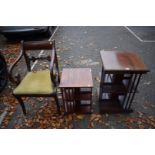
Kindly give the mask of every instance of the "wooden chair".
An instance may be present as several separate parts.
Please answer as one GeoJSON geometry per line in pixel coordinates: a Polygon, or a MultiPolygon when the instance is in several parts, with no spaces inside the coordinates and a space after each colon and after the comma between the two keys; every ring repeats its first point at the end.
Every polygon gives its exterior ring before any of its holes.
{"type": "Polygon", "coordinates": [[[22,108],[24,114],[26,115],[26,111],[24,103],[22,99],[22,97],[54,97],[57,106],[57,110],[59,114],[60,112],[60,107],[58,102],[57,91],[57,87],[60,81],[58,63],[55,45],[55,41],[51,41],[41,41],[27,42],[21,41],[21,51],[19,56],[12,66],[10,67],[9,74],[10,81],[16,84],[17,87],[13,90],[13,94],[14,96],[19,102],[22,108]],[[13,75],[13,71],[18,62],[20,62],[20,61],[22,57],[24,57],[28,71],[22,80],[21,79],[21,74],[20,76],[18,72],[14,77],[13,75]],[[48,70],[40,70],[35,71],[35,72],[31,70],[31,63],[40,60],[46,60],[50,61],[50,66],[48,70]],[[38,56],[36,57],[28,55],[28,51],[33,52],[29,50],[31,50],[35,51],[38,54],[37,52],[41,50],[51,50],[51,55],[49,56],[38,56]]]}

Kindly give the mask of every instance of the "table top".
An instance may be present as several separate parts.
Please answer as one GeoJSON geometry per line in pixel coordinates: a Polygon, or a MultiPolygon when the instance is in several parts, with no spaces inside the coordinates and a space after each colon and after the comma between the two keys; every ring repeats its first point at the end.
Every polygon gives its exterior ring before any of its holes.
{"type": "Polygon", "coordinates": [[[105,71],[111,71],[111,72],[115,71],[122,72],[120,71],[131,72],[148,72],[149,70],[139,57],[135,53],[131,52],[112,51],[105,51],[104,50],[100,51],[100,52],[103,65],[105,71]]]}
{"type": "Polygon", "coordinates": [[[62,72],[60,84],[59,87],[61,88],[70,87],[74,88],[72,87],[93,87],[92,72],[90,68],[64,68],[62,72]]]}

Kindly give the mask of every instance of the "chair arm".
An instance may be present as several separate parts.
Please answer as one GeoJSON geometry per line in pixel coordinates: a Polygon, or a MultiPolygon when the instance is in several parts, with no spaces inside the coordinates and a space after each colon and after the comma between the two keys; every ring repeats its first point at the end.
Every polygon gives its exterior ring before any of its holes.
{"type": "MultiPolygon", "coordinates": [[[[54,49],[52,49],[51,60],[50,64],[50,68],[51,78],[55,86],[57,85],[56,76],[55,78],[56,74],[55,76],[53,72],[54,71],[55,57],[55,53],[54,49]]],[[[56,68],[55,67],[55,69],[56,69],[56,68]]]]}
{"type": "Polygon", "coordinates": [[[55,40],[52,40],[52,48],[51,59],[50,66],[51,78],[55,86],[59,86],[58,85],[60,82],[59,70],[57,57],[55,44],[55,40]],[[54,76],[54,72],[55,70],[55,74],[54,76]]]}
{"type": "Polygon", "coordinates": [[[58,64],[57,56],[56,51],[55,44],[55,40],[53,40],[52,43],[53,43],[51,57],[50,70],[51,74],[51,78],[53,82],[55,85],[55,86],[59,86],[58,85],[60,81],[59,71],[58,64]],[[53,72],[55,71],[55,76],[53,72]]]}
{"type": "Polygon", "coordinates": [[[22,58],[23,54],[23,50],[22,49],[18,57],[12,65],[10,66],[9,71],[9,78],[11,82],[17,85],[20,83],[21,79],[19,74],[17,73],[13,78],[13,72],[14,68],[20,60],[22,58]]]}
{"type": "Polygon", "coordinates": [[[55,57],[55,63],[58,75],[57,79],[58,77],[58,83],[60,83],[60,75],[58,61],[56,49],[55,40],[53,40],[53,48],[55,52],[54,51],[55,57]]]}

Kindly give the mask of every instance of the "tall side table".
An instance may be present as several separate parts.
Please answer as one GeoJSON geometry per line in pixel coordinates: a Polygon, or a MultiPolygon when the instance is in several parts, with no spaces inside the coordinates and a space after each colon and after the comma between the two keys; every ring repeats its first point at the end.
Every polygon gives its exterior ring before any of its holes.
{"type": "Polygon", "coordinates": [[[100,86],[99,101],[99,108],[101,113],[107,113],[128,112],[132,112],[131,106],[136,92],[137,92],[137,88],[141,78],[141,76],[149,71],[147,67],[146,66],[135,53],[130,52],[110,51],[101,51],[100,54],[101,54],[102,64],[102,69],[100,86]]]}
{"type": "Polygon", "coordinates": [[[90,68],[63,68],[61,79],[59,87],[61,88],[63,104],[64,106],[64,110],[66,114],[71,113],[91,113],[92,111],[92,90],[93,86],[92,73],[90,68]]]}

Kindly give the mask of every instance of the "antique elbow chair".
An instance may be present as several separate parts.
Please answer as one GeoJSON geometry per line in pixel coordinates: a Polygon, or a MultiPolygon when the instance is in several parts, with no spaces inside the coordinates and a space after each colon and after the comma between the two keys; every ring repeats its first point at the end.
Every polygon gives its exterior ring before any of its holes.
{"type": "Polygon", "coordinates": [[[55,41],[54,40],[52,41],[39,41],[27,42],[21,41],[21,51],[19,56],[12,66],[10,67],[9,74],[10,81],[16,84],[17,87],[13,90],[13,95],[19,102],[22,108],[24,114],[26,115],[26,111],[24,103],[22,99],[22,97],[54,97],[56,104],[57,108],[57,112],[60,113],[60,106],[58,101],[57,92],[57,87],[60,81],[58,63],[55,45],[55,41]],[[26,64],[27,68],[27,72],[25,77],[21,80],[21,76],[18,74],[14,76],[13,75],[13,70],[14,68],[21,59],[23,57],[24,57],[26,64]],[[46,60],[50,61],[50,66],[48,70],[31,71],[31,63],[39,60],[46,60]],[[29,50],[32,50],[36,52],[38,52],[38,50],[47,50],[47,51],[51,50],[51,55],[44,57],[46,56],[38,56],[36,57],[28,55],[28,51],[32,52],[29,50]]]}

